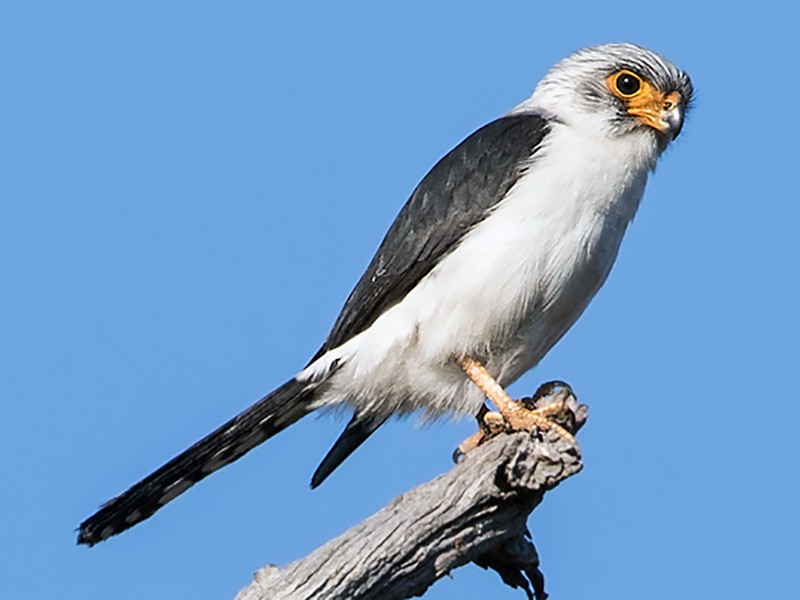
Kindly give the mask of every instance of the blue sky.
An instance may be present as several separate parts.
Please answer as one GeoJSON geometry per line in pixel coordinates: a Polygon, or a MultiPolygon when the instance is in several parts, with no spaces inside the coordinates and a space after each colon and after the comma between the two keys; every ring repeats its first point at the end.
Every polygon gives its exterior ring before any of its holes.
{"type": "MultiPolygon", "coordinates": [[[[592,410],[581,436],[586,469],[547,497],[531,520],[552,598],[800,597],[795,566],[800,529],[800,446],[792,426],[800,417],[794,382],[798,371],[799,229],[796,7],[732,3],[725,10],[691,3],[479,3],[411,1],[390,5],[293,3],[5,3],[0,9],[1,137],[0,218],[0,335],[2,567],[5,597],[118,598],[231,598],[259,565],[295,560],[372,513],[398,494],[448,469],[451,449],[474,428],[468,421],[419,429],[412,420],[390,423],[318,490],[307,489],[311,473],[344,424],[337,418],[307,419],[195,488],[134,530],[90,550],[74,545],[74,527],[100,505],[290,376],[314,353],[398,209],[429,167],[463,137],[524,99],[551,64],[579,47],[609,41],[633,41],[660,51],[692,74],[698,101],[681,137],[661,162],[608,283],[572,331],[512,392],[527,395],[546,379],[567,379],[592,410]]],[[[521,598],[494,575],[468,565],[433,587],[426,598],[521,598]]]]}

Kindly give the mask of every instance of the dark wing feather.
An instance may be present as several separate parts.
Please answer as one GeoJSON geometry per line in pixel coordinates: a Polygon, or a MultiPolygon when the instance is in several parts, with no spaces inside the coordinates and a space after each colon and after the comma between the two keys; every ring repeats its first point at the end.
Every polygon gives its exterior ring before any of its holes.
{"type": "MultiPolygon", "coordinates": [[[[541,145],[549,130],[547,121],[539,115],[528,114],[503,117],[476,131],[438,162],[419,184],[389,230],[376,254],[346,302],[328,338],[312,362],[329,350],[339,346],[366,329],[385,311],[401,301],[460,241],[467,232],[486,217],[519,179],[541,145]]],[[[311,485],[316,487],[384,422],[388,416],[355,414],[315,472],[311,485]]]]}
{"type": "Polygon", "coordinates": [[[547,121],[537,114],[520,114],[500,118],[477,130],[438,162],[418,185],[392,225],[374,257],[346,302],[327,340],[312,361],[331,349],[339,346],[366,329],[385,311],[401,301],[461,239],[471,228],[484,219],[522,175],[526,162],[540,147],[549,130],[547,121]]]}
{"type": "Polygon", "coordinates": [[[356,413],[351,419],[345,429],[318,467],[312,477],[311,487],[316,488],[356,449],[387,420],[388,416],[363,415],[356,413]]]}

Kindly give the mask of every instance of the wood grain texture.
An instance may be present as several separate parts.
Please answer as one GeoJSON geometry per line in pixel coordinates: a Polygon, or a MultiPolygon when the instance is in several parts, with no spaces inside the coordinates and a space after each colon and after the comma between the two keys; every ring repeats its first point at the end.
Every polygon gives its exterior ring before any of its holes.
{"type": "Polygon", "coordinates": [[[541,501],[545,493],[582,468],[579,447],[551,432],[543,434],[521,432],[500,435],[472,451],[449,472],[400,496],[380,511],[305,557],[282,568],[267,566],[255,573],[254,581],[237,595],[237,600],[319,599],[396,599],[420,596],[437,580],[451,571],[472,561],[498,571],[507,584],[526,589],[529,597],[545,598],[542,577],[538,570],[538,558],[527,533],[526,522],[529,515],[541,501]]]}

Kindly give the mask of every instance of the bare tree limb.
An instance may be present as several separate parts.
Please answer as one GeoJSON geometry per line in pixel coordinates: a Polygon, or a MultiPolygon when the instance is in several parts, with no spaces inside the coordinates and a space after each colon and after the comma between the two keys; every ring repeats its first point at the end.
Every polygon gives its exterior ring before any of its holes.
{"type": "MultiPolygon", "coordinates": [[[[236,600],[321,599],[399,599],[422,595],[434,582],[454,569],[473,561],[483,567],[495,569],[508,585],[524,588],[531,599],[530,582],[538,600],[546,597],[536,552],[527,534],[526,522],[530,513],[542,500],[544,493],[581,469],[580,452],[576,445],[550,431],[542,434],[524,432],[500,435],[471,451],[449,472],[400,496],[380,511],[305,557],[282,568],[267,566],[255,573],[253,583],[239,593],[236,600]]],[[[573,396],[570,408],[574,424],[582,425],[586,412],[585,406],[578,406],[573,396]]]]}

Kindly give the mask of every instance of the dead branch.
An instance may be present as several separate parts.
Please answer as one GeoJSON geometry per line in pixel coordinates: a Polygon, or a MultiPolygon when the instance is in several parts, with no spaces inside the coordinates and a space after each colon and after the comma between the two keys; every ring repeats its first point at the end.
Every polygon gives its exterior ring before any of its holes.
{"type": "MultiPolygon", "coordinates": [[[[252,583],[238,594],[237,600],[319,599],[398,599],[420,596],[437,580],[451,571],[470,562],[496,570],[508,585],[524,588],[530,598],[545,599],[543,578],[538,569],[538,558],[526,527],[527,518],[541,501],[545,493],[582,468],[578,446],[549,430],[543,434],[524,432],[499,435],[471,451],[449,472],[398,497],[382,510],[305,557],[282,568],[269,565],[256,572],[252,583]]],[[[586,418],[586,409],[572,397],[567,410],[572,431],[576,431],[586,418]]]]}

